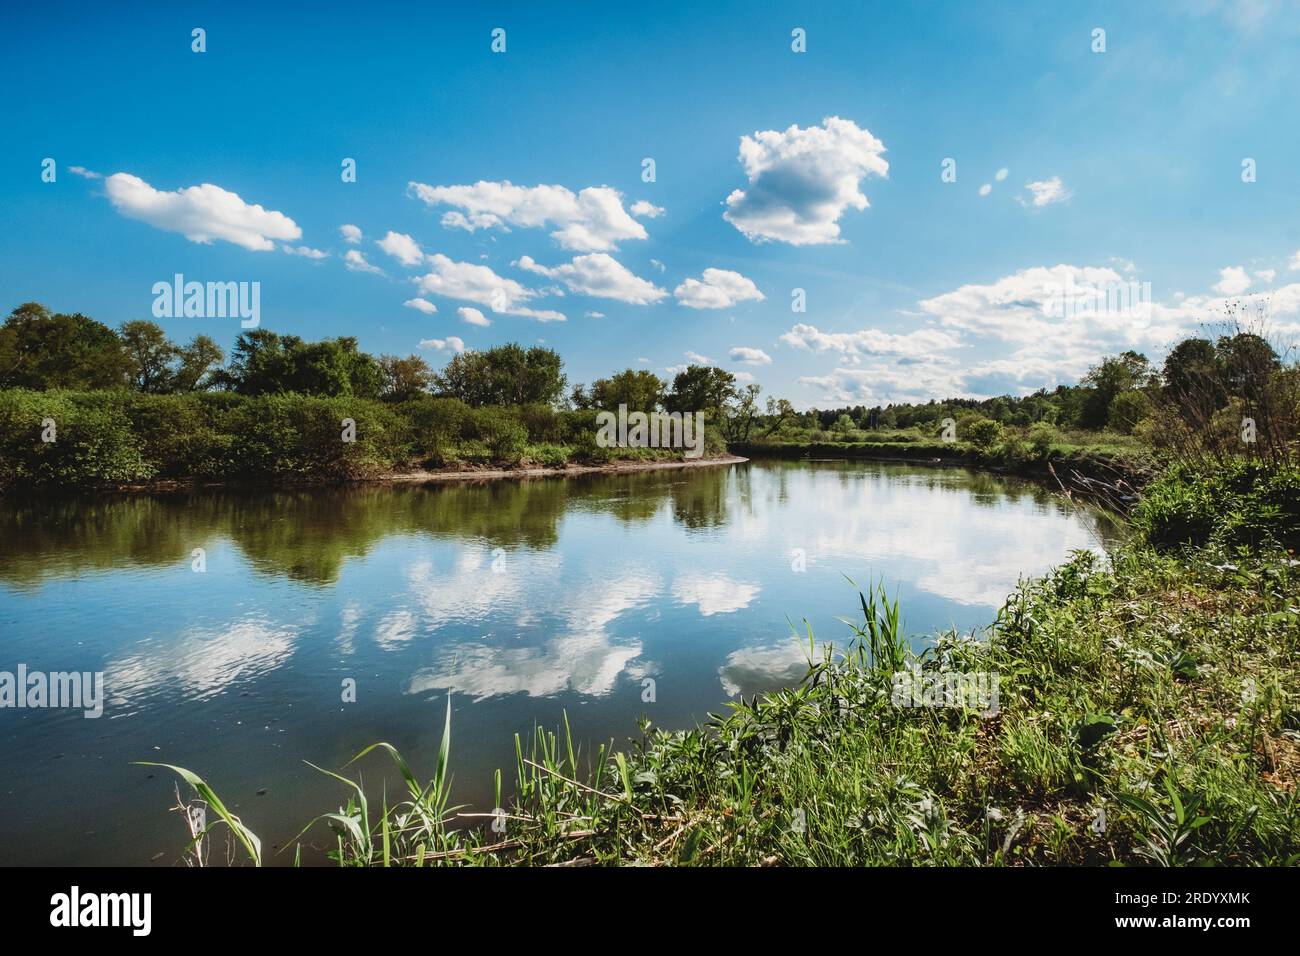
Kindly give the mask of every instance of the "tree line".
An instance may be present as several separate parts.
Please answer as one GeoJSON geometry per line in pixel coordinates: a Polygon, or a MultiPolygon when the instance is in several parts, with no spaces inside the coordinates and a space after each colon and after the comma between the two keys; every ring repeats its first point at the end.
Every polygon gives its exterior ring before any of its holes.
{"type": "Polygon", "coordinates": [[[229,358],[211,337],[197,334],[187,345],[177,345],[154,321],[126,321],[116,330],[80,313],[56,313],[36,302],[15,308],[0,328],[0,388],[92,390],[128,389],[147,394],[225,391],[247,396],[294,394],[327,398],[352,397],[402,403],[426,395],[457,399],[471,407],[544,405],[556,408],[616,410],[623,403],[632,411],[705,411],[743,440],[758,412],[758,385],[739,388],[735,376],[723,369],[695,364],[676,374],[671,383],[646,370],[630,368],[569,390],[561,356],[553,349],[510,344],[455,355],[438,371],[419,356],[370,355],[359,348],[356,337],[344,336],[313,341],[260,328],[240,333],[229,358]]]}

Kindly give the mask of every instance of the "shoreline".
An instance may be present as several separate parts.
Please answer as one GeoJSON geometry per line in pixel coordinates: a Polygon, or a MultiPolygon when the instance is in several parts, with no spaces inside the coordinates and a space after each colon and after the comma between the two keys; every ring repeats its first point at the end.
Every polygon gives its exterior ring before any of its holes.
{"type": "Polygon", "coordinates": [[[292,490],[337,488],[358,485],[388,485],[491,481],[510,479],[558,478],[602,474],[618,474],[741,464],[749,462],[749,458],[732,455],[692,459],[618,462],[595,465],[540,466],[517,468],[492,467],[438,471],[421,469],[407,472],[382,472],[372,476],[329,480],[252,482],[246,481],[221,481],[199,482],[175,479],[84,488],[12,487],[0,489],[0,496],[78,496],[98,494],[150,493],[221,489],[246,490],[292,490]]]}
{"type": "Polygon", "coordinates": [[[595,465],[566,465],[562,467],[543,466],[523,468],[490,468],[475,470],[398,472],[381,474],[369,479],[357,479],[362,483],[426,483],[544,477],[573,477],[592,474],[616,474],[739,464],[749,462],[749,458],[731,455],[662,461],[641,461],[595,465]]]}

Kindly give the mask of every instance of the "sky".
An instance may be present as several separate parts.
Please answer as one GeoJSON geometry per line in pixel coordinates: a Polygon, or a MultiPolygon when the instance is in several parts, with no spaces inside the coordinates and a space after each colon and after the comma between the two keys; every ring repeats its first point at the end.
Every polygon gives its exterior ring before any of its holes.
{"type": "MultiPolygon", "coordinates": [[[[1267,310],[1270,330],[1287,337],[1300,328],[1300,0],[1187,0],[1181,3],[913,3],[395,4],[42,4],[6,8],[1,36],[4,147],[0,152],[0,310],[32,300],[113,325],[153,316],[155,282],[259,282],[261,327],[311,338],[351,335],[370,353],[421,354],[436,368],[457,351],[517,342],[556,348],[573,383],[635,367],[667,377],[688,364],[707,360],[802,408],[1025,393],[1075,381],[1102,356],[1133,347],[1154,359],[1244,298],[1267,310]],[[1115,289],[1139,289],[1135,301],[1106,299],[1115,289]]],[[[237,317],[156,318],[176,341],[207,333],[228,349],[242,330],[237,317]]]]}

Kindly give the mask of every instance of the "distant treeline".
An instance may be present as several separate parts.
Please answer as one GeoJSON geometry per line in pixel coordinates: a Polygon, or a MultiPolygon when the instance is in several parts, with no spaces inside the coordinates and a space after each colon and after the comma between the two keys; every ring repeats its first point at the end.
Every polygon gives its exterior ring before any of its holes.
{"type": "Polygon", "coordinates": [[[1207,417],[1236,403],[1259,404],[1277,375],[1295,373],[1284,368],[1280,355],[1266,339],[1252,332],[1240,331],[1211,340],[1193,336],[1176,345],[1159,368],[1151,364],[1145,355],[1131,351],[1105,358],[1090,370],[1078,385],[1041,389],[1024,397],[1000,396],[984,400],[956,398],[870,407],[858,405],[796,413],[790,408],[779,423],[828,431],[906,429],[933,425],[948,417],[963,420],[985,419],[1006,426],[1028,426],[1043,422],[1061,429],[1112,430],[1130,434],[1164,406],[1176,405],[1186,417],[1207,417]]]}

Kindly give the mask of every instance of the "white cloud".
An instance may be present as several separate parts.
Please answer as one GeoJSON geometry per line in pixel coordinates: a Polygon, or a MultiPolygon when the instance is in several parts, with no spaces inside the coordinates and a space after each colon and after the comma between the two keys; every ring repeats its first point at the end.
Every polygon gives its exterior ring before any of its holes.
{"type": "Polygon", "coordinates": [[[984,184],[979,187],[978,192],[981,197],[986,197],[990,194],[992,190],[992,186],[989,184],[984,184]]]}
{"type": "Polygon", "coordinates": [[[415,309],[429,315],[437,313],[437,306],[425,299],[420,297],[416,297],[403,302],[403,306],[415,309]]]}
{"type": "Polygon", "coordinates": [[[1223,295],[1238,295],[1251,286],[1251,280],[1243,267],[1226,267],[1220,270],[1220,281],[1213,286],[1213,290],[1223,295]]]}
{"type": "Polygon", "coordinates": [[[810,324],[799,323],[780,337],[781,341],[796,348],[814,351],[832,351],[850,356],[915,355],[919,353],[932,353],[955,348],[961,344],[958,335],[938,329],[926,328],[903,334],[890,333],[877,329],[865,329],[857,332],[837,333],[825,333],[810,324]]]}
{"type": "Polygon", "coordinates": [[[559,185],[517,186],[509,182],[480,181],[472,185],[433,186],[415,182],[408,183],[408,191],[430,206],[449,205],[458,208],[442,216],[443,226],[474,231],[479,229],[538,228],[555,228],[551,235],[563,248],[581,252],[613,250],[623,240],[648,238],[645,228],[624,209],[620,194],[609,186],[587,187],[576,194],[559,185]]]}
{"type": "Polygon", "coordinates": [[[1031,199],[1026,205],[1031,204],[1035,207],[1042,207],[1067,200],[1071,195],[1070,191],[1064,186],[1060,178],[1055,176],[1047,180],[1027,182],[1025,188],[1031,192],[1031,199]]]}
{"type": "Polygon", "coordinates": [[[747,371],[742,370],[732,373],[734,378],[739,382],[744,382],[746,383],[754,381],[754,375],[747,371]]]}
{"type": "Polygon", "coordinates": [[[73,165],[68,167],[69,172],[80,177],[93,180],[103,178],[102,174],[78,165],[73,165]]]}
{"type": "Polygon", "coordinates": [[[523,304],[536,296],[536,292],[511,279],[498,276],[490,267],[472,263],[457,262],[440,253],[427,257],[432,271],[414,280],[422,292],[475,303],[502,314],[531,317],[543,321],[565,321],[563,313],[531,309],[523,304]]]}
{"type": "Polygon", "coordinates": [[[1266,284],[1271,284],[1275,279],[1277,274],[1276,270],[1271,268],[1258,270],[1254,272],[1255,277],[1259,279],[1266,284]]]}
{"type": "Polygon", "coordinates": [[[455,336],[449,336],[444,339],[433,338],[420,340],[419,345],[422,348],[428,348],[440,351],[451,351],[455,353],[462,353],[465,349],[464,341],[460,338],[455,336]]]}
{"type": "Polygon", "coordinates": [[[797,246],[841,241],[838,220],[849,207],[862,211],[870,204],[859,188],[861,180],[872,174],[887,178],[888,166],[882,155],[885,149],[882,142],[850,120],[828,116],[821,125],[803,129],[794,124],[784,131],[768,130],[741,137],[739,156],[748,180],[747,190],[736,189],[727,197],[724,217],[752,241],[776,240],[797,246]]]}
{"type": "Polygon", "coordinates": [[[584,313],[585,317],[589,318],[598,319],[602,319],[606,317],[604,313],[597,311],[591,310],[584,313]]]}
{"type": "Polygon", "coordinates": [[[323,259],[329,256],[328,252],[301,245],[296,247],[283,244],[282,248],[284,252],[288,254],[315,260],[323,259]]]}
{"type": "Polygon", "coordinates": [[[423,261],[424,255],[418,244],[411,236],[389,230],[382,240],[377,240],[376,244],[387,254],[396,259],[404,266],[411,267],[418,265],[423,261]]]}
{"type": "Polygon", "coordinates": [[[672,586],[673,597],[680,603],[697,605],[701,616],[730,613],[746,608],[760,592],[759,585],[735,581],[722,574],[710,574],[677,579],[672,586]]]}
{"type": "Polygon", "coordinates": [[[490,326],[491,322],[486,318],[480,310],[472,307],[458,307],[457,313],[465,324],[482,327],[490,326]]]}
{"type": "Polygon", "coordinates": [[[1000,182],[1005,180],[1009,174],[1009,170],[1005,167],[999,169],[995,175],[995,179],[1000,182]]]}
{"type": "Polygon", "coordinates": [[[711,365],[711,359],[697,352],[687,350],[683,354],[691,363],[701,365],[711,365]]]}
{"type": "Polygon", "coordinates": [[[1297,251],[1288,262],[1288,268],[1291,270],[1300,270],[1300,251],[1297,251]]]}
{"type": "Polygon", "coordinates": [[[562,281],[569,290],[582,294],[640,305],[651,304],[665,297],[667,292],[648,281],[638,277],[606,253],[594,253],[575,257],[571,262],[552,268],[541,266],[528,256],[522,256],[515,264],[521,269],[562,281]]]}
{"type": "MultiPolygon", "coordinates": [[[[666,265],[657,259],[651,258],[650,261],[650,265],[657,269],[662,273],[666,272],[666,265]]],[[[1297,257],[1300,257],[1300,253],[1297,253],[1297,257]]]]}
{"type": "Polygon", "coordinates": [[[700,279],[688,278],[674,290],[674,296],[685,306],[696,309],[716,309],[727,308],[745,301],[762,301],[764,297],[752,280],[734,271],[712,268],[706,268],[700,279]]]}
{"type": "Polygon", "coordinates": [[[230,242],[252,251],[269,251],[275,248],[275,240],[295,240],[301,237],[301,230],[292,219],[279,212],[246,202],[237,194],[209,183],[184,188],[171,192],[160,192],[138,177],[121,171],[105,179],[105,191],[121,215],[145,222],[161,230],[180,233],[193,242],[206,244],[218,239],[230,242]]]}
{"type": "Polygon", "coordinates": [[[645,200],[639,200],[631,205],[630,211],[633,216],[648,218],[652,219],[657,218],[665,213],[665,209],[655,205],[645,200]]]}
{"type": "Polygon", "coordinates": [[[771,364],[772,360],[770,356],[762,350],[757,348],[737,346],[730,349],[729,358],[733,361],[756,366],[771,364]]]}
{"type": "Polygon", "coordinates": [[[362,232],[359,227],[349,224],[345,224],[339,227],[339,231],[343,239],[350,244],[356,244],[360,243],[362,236],[362,232]]]}
{"type": "Polygon", "coordinates": [[[368,262],[363,254],[357,250],[349,250],[345,255],[344,259],[347,270],[358,272],[376,274],[383,274],[382,270],[368,262]]]}

